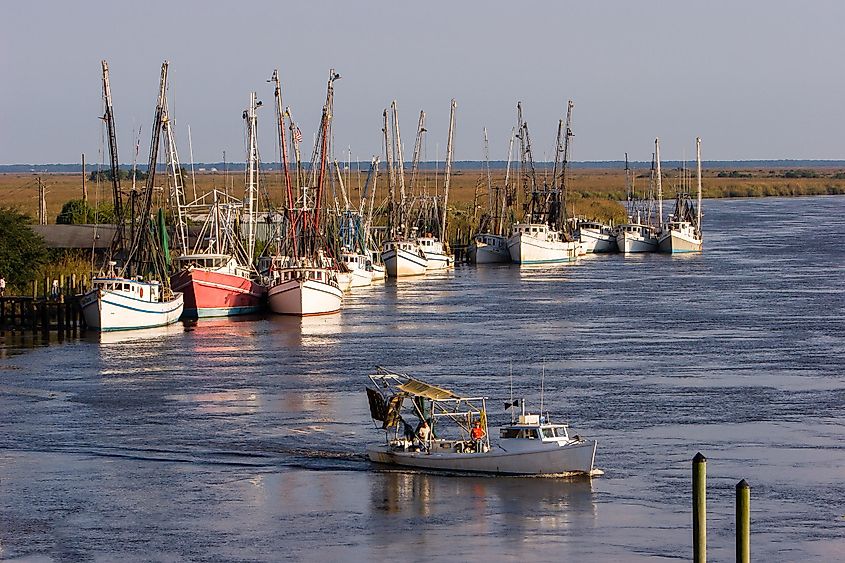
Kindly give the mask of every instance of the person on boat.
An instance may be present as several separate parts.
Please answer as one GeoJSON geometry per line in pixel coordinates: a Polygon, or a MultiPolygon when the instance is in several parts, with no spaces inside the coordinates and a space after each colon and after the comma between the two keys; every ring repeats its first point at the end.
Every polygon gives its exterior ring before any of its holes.
{"type": "Polygon", "coordinates": [[[471,430],[470,435],[471,438],[474,443],[476,452],[482,452],[482,441],[484,437],[485,433],[481,426],[480,421],[475,421],[471,430]]]}
{"type": "Polygon", "coordinates": [[[417,434],[422,444],[426,445],[431,437],[431,430],[427,422],[424,419],[420,424],[418,429],[417,434]]]}

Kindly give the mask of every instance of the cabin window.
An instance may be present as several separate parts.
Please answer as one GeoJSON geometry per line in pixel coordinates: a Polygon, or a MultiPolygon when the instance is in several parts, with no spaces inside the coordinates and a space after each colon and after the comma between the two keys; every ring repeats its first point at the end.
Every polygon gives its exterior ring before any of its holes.
{"type": "Polygon", "coordinates": [[[553,428],[543,428],[542,430],[542,434],[543,438],[555,438],[555,432],[553,428]]]}
{"type": "Polygon", "coordinates": [[[520,437],[520,430],[513,428],[503,428],[500,432],[500,437],[504,439],[514,439],[520,437]]]}

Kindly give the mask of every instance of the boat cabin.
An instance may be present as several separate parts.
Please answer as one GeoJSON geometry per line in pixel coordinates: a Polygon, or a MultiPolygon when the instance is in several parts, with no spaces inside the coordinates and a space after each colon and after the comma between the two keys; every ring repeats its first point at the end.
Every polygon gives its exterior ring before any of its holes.
{"type": "Polygon", "coordinates": [[[507,240],[503,237],[494,235],[486,234],[479,234],[474,237],[474,242],[479,246],[492,246],[498,248],[507,248],[507,240]]]}
{"type": "Polygon", "coordinates": [[[551,228],[545,224],[515,224],[513,227],[513,235],[523,235],[531,237],[541,241],[560,241],[564,240],[559,232],[551,228]]]}
{"type": "Polygon", "coordinates": [[[351,252],[343,252],[341,255],[341,259],[349,268],[351,270],[360,269],[358,270],[371,271],[372,269],[372,262],[367,256],[351,252]]]}
{"type": "Polygon", "coordinates": [[[116,278],[93,278],[92,283],[93,287],[102,291],[120,295],[133,299],[145,302],[158,302],[160,299],[160,282],[144,282],[140,275],[136,279],[116,278]]]}
{"type": "Polygon", "coordinates": [[[567,424],[553,424],[541,419],[540,415],[522,414],[516,422],[500,428],[500,446],[507,451],[512,451],[524,449],[536,449],[540,443],[546,443],[555,447],[567,444],[571,441],[568,433],[567,424]]]}
{"type": "Polygon", "coordinates": [[[597,233],[608,235],[612,234],[612,227],[603,224],[595,221],[579,221],[577,226],[580,231],[591,231],[597,233]]]}
{"type": "Polygon", "coordinates": [[[237,260],[232,255],[210,254],[195,254],[179,256],[178,261],[181,267],[187,269],[202,269],[208,271],[219,273],[224,273],[248,278],[251,274],[250,270],[239,265],[237,260]]]}
{"type": "Polygon", "coordinates": [[[384,242],[384,251],[388,251],[393,250],[406,252],[425,258],[425,254],[417,242],[402,240],[393,240],[384,242]]]}

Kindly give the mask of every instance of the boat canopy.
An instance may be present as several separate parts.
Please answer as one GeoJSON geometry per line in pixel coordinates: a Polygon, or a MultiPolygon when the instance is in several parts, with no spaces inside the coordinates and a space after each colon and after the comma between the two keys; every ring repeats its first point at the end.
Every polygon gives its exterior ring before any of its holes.
{"type": "Polygon", "coordinates": [[[382,367],[378,367],[375,373],[368,375],[372,382],[382,391],[392,389],[393,393],[400,391],[409,397],[419,397],[437,401],[453,401],[462,402],[486,399],[488,397],[462,397],[451,391],[422,381],[404,374],[390,371],[382,367]]]}

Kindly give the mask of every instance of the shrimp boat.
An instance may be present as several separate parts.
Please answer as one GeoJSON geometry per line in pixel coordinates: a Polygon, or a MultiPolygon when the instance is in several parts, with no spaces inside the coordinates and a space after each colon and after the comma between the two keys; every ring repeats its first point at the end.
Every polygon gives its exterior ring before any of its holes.
{"type": "Polygon", "coordinates": [[[92,277],[92,289],[81,297],[80,306],[88,327],[102,332],[150,328],[176,323],[182,314],[184,303],[183,294],[171,290],[166,272],[168,257],[163,214],[160,210],[156,234],[149,229],[161,128],[166,115],[165,98],[168,62],[162,63],[161,76],[150,150],[149,172],[145,188],[124,208],[119,178],[117,147],[107,61],[102,61],[105,114],[103,119],[108,131],[115,215],[118,226],[112,243],[111,254],[123,260],[119,271],[115,260],[108,260],[109,272],[92,277]],[[126,233],[126,216],[133,218],[129,223],[130,233],[126,233]]]}
{"type": "Polygon", "coordinates": [[[654,158],[652,162],[651,181],[648,198],[644,201],[638,201],[634,193],[632,173],[628,165],[627,152],[625,159],[626,164],[625,169],[626,173],[628,222],[617,226],[615,230],[617,250],[623,254],[646,253],[657,252],[658,246],[657,229],[654,225],[654,203],[653,194],[655,181],[657,184],[661,199],[657,206],[659,211],[662,206],[662,185],[660,179],[659,148],[656,139],[657,171],[655,175],[654,158]]]}
{"type": "MultiPolygon", "coordinates": [[[[337,313],[341,309],[344,292],[352,282],[351,274],[336,259],[325,237],[325,227],[321,224],[322,198],[326,181],[326,165],[331,135],[330,125],[333,105],[333,83],[341,76],[331,69],[329,75],[326,98],[314,155],[320,161],[312,162],[309,185],[316,186],[312,191],[305,185],[300,185],[302,196],[294,205],[292,188],[286,176],[288,234],[285,238],[285,245],[272,260],[271,274],[267,293],[269,307],[274,313],[287,315],[306,316],[337,313]]],[[[277,105],[280,139],[284,144],[282,124],[287,112],[282,112],[280,91],[277,86],[277,105]]]]}
{"type": "Polygon", "coordinates": [[[506,409],[521,403],[522,411],[518,416],[512,415],[511,423],[500,428],[498,441],[491,441],[487,421],[487,397],[462,397],[453,392],[406,375],[380,368],[369,376],[372,386],[366,388],[372,420],[384,431],[385,443],[369,447],[367,453],[370,460],[379,463],[424,469],[465,472],[521,475],[595,475],[601,473],[594,468],[597,441],[569,435],[567,424],[551,422],[547,414],[528,414],[523,400],[506,403],[506,409]],[[418,431],[407,420],[419,420],[418,431]]]}
{"type": "Polygon", "coordinates": [[[664,253],[688,253],[701,252],[703,245],[701,229],[701,209],[702,193],[700,147],[700,138],[696,138],[697,168],[697,205],[692,202],[688,189],[679,192],[676,196],[675,209],[668,222],[663,226],[658,238],[658,251],[664,253]]]}
{"type": "Polygon", "coordinates": [[[575,231],[576,237],[580,242],[582,251],[587,254],[594,253],[610,253],[617,252],[617,239],[613,227],[597,221],[583,220],[577,221],[575,231]]]}
{"type": "Polygon", "coordinates": [[[521,103],[517,105],[520,125],[521,158],[523,174],[527,172],[526,185],[532,189],[523,221],[513,225],[512,232],[507,244],[511,259],[517,264],[546,264],[574,262],[581,253],[580,243],[574,240],[568,231],[566,212],[566,182],[570,139],[573,135],[571,129],[573,102],[569,100],[565,125],[563,120],[559,120],[556,147],[556,155],[551,184],[538,185],[532,155],[527,123],[522,120],[521,103]],[[559,157],[563,155],[562,164],[559,157]]]}
{"type": "Polygon", "coordinates": [[[258,178],[259,164],[256,140],[257,119],[256,112],[258,105],[254,91],[250,96],[250,105],[244,113],[248,142],[246,179],[244,200],[240,201],[228,194],[215,189],[186,205],[181,170],[170,119],[165,121],[165,127],[172,184],[171,195],[175,221],[175,241],[182,251],[178,261],[179,268],[171,277],[171,286],[185,294],[184,318],[200,318],[230,316],[258,313],[261,309],[266,291],[257,279],[257,274],[250,257],[254,255],[256,241],[258,178]],[[188,226],[188,212],[207,215],[193,248],[189,247],[188,226]],[[235,232],[235,226],[240,223],[247,227],[246,248],[235,232]]]}
{"type": "Polygon", "coordinates": [[[499,186],[494,187],[492,182],[489,161],[489,151],[486,127],[484,133],[484,152],[488,191],[487,211],[482,215],[479,224],[479,228],[467,250],[467,256],[470,263],[477,264],[504,263],[512,262],[505,233],[505,213],[508,207],[506,202],[512,199],[510,185],[511,158],[516,129],[514,128],[509,142],[508,157],[503,189],[499,186]]]}

